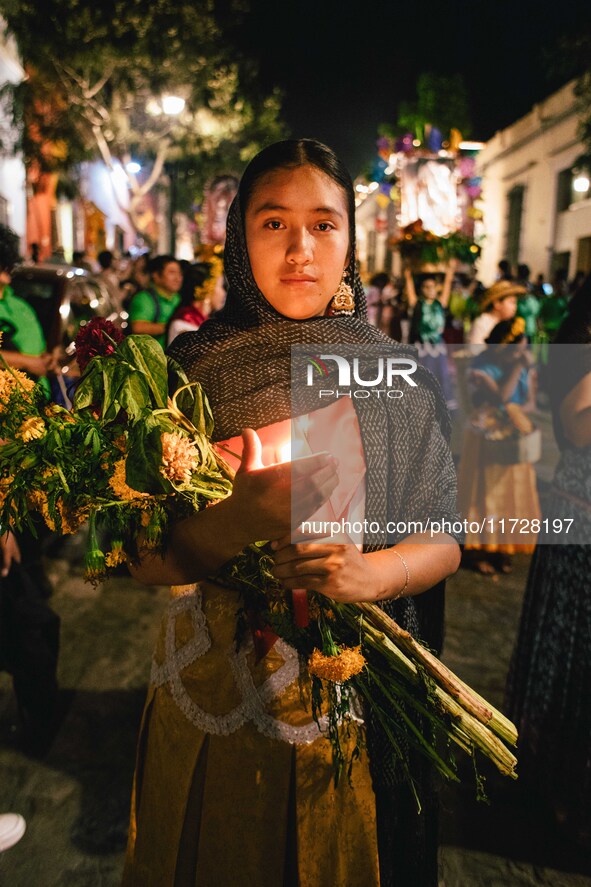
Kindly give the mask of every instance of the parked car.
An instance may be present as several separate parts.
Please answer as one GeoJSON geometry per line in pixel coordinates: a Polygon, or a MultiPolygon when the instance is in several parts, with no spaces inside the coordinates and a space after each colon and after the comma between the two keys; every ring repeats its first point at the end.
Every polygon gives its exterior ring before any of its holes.
{"type": "Polygon", "coordinates": [[[107,291],[103,284],[84,269],[66,265],[39,264],[18,266],[13,273],[11,285],[15,293],[29,303],[37,315],[45,336],[48,352],[60,346],[69,352],[79,328],[95,316],[107,316],[120,326],[125,326],[127,315],[107,315],[109,300],[107,291]]]}

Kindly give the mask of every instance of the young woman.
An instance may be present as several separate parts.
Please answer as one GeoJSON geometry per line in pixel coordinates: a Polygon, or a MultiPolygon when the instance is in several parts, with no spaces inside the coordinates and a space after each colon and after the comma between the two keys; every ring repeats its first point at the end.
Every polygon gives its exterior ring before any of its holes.
{"type": "MultiPolygon", "coordinates": [[[[273,887],[350,887],[378,885],[377,840],[379,836],[382,885],[393,882],[396,865],[401,885],[437,885],[435,812],[418,817],[411,791],[401,788],[384,739],[369,722],[373,791],[366,756],[354,765],[351,778],[333,787],[329,742],[319,731],[305,702],[307,682],[290,647],[281,641],[255,657],[252,646],[234,648],[239,595],[215,582],[216,570],[254,540],[276,540],[276,575],[287,588],[307,587],[341,601],[380,601],[401,623],[435,646],[441,638],[442,590],[427,592],[457,569],[460,550],[454,537],[413,536],[358,546],[290,542],[292,492],[302,520],[329,500],[346,515],[352,508],[401,520],[455,517],[455,475],[446,440],[447,415],[429,375],[418,367],[416,397],[385,403],[371,413],[344,397],[320,410],[304,393],[298,414],[333,431],[342,444],[341,471],[331,457],[321,454],[291,466],[276,464],[280,440],[289,439],[291,346],[300,344],[398,347],[366,322],[363,289],[355,269],[354,194],[350,176],[330,149],[312,140],[280,142],[263,150],[247,168],[229,216],[224,266],[230,287],[224,311],[197,331],[178,337],[171,351],[192,379],[202,382],[213,409],[216,439],[244,447],[231,497],[174,527],[165,558],[145,556],[137,574],[143,581],[177,585],[155,654],[151,684],[140,737],[125,885],[263,884],[273,887]],[[376,835],[376,799],[380,812],[376,835]]],[[[434,810],[425,778],[424,807],[434,810]]]]}
{"type": "Polygon", "coordinates": [[[524,332],[525,326],[522,317],[503,321],[496,325],[487,340],[488,349],[475,356],[468,378],[472,388],[474,408],[465,434],[459,472],[459,502],[462,515],[469,524],[483,524],[479,532],[467,532],[465,550],[470,552],[474,568],[483,575],[493,575],[498,571],[508,574],[512,569],[512,555],[518,551],[530,554],[535,549],[536,532],[504,533],[498,526],[490,527],[485,519],[491,516],[522,521],[525,528],[541,518],[535,470],[531,461],[518,461],[517,456],[509,463],[506,453],[494,452],[495,446],[502,446],[534,431],[529,414],[535,409],[537,382],[533,361],[524,332]]]}

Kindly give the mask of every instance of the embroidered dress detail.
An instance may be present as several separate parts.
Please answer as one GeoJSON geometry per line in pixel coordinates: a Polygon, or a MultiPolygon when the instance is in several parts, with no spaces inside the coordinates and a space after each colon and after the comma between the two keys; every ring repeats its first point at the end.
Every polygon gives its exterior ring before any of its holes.
{"type": "Polygon", "coordinates": [[[180,671],[205,654],[211,648],[211,642],[201,604],[201,591],[194,585],[184,587],[184,591],[176,596],[169,607],[169,618],[166,630],[166,638],[165,642],[166,656],[165,662],[161,666],[153,658],[150,678],[150,682],[155,686],[162,686],[177,677],[180,671]],[[175,639],[176,617],[185,611],[189,612],[193,629],[193,635],[191,641],[177,650],[175,639]]]}
{"type": "Polygon", "coordinates": [[[242,701],[227,713],[215,715],[203,710],[190,696],[184,684],[181,672],[210,650],[211,641],[202,605],[202,592],[197,586],[189,586],[170,604],[166,629],[164,662],[152,661],[151,682],[155,687],[167,686],[177,706],[194,726],[208,734],[229,735],[240,729],[246,722],[250,722],[264,735],[293,744],[309,744],[317,740],[327,726],[327,718],[321,718],[319,725],[313,720],[303,725],[292,725],[275,718],[265,708],[281,696],[299,677],[299,662],[296,650],[280,639],[273,648],[285,662],[257,688],[249,668],[247,658],[253,649],[252,640],[247,640],[238,652],[231,646],[227,652],[230,668],[242,701]],[[177,618],[187,612],[190,616],[192,632],[191,640],[177,648],[176,633],[177,618]]]}

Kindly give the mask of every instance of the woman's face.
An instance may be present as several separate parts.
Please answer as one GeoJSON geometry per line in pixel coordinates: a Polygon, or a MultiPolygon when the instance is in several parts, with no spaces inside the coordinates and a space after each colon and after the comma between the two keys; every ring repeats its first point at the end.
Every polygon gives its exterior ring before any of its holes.
{"type": "Polygon", "coordinates": [[[293,169],[279,169],[265,175],[256,184],[245,212],[246,241],[254,280],[267,301],[281,314],[292,319],[302,320],[324,315],[331,300],[338,287],[349,258],[349,220],[345,193],[331,178],[313,166],[304,166],[293,169]]]}
{"type": "Polygon", "coordinates": [[[144,288],[148,287],[150,283],[150,276],[147,270],[147,259],[143,256],[136,260],[133,270],[133,276],[138,284],[144,288]]]}
{"type": "Polygon", "coordinates": [[[437,284],[435,280],[431,278],[427,278],[422,284],[421,288],[421,292],[422,296],[426,301],[430,302],[434,301],[437,297],[438,293],[438,289],[437,284]]]}
{"type": "Polygon", "coordinates": [[[501,320],[510,320],[515,316],[517,309],[517,298],[515,295],[511,295],[494,303],[494,308],[496,316],[501,320]]]}

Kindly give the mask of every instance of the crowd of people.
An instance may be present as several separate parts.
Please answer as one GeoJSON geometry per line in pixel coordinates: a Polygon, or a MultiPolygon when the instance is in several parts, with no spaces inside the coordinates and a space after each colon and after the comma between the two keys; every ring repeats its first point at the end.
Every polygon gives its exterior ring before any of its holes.
{"type": "Polygon", "coordinates": [[[414,272],[410,265],[404,264],[402,277],[397,277],[384,271],[374,274],[366,287],[369,322],[397,341],[415,343],[484,344],[496,323],[518,316],[525,320],[525,336],[529,342],[546,343],[552,341],[566,316],[569,300],[584,281],[585,273],[579,270],[569,282],[566,270],[558,270],[550,283],[539,273],[534,282],[528,265],[521,263],[512,268],[507,260],[500,261],[495,280],[486,288],[473,271],[461,271],[457,260],[451,259],[443,271],[414,272]]]}
{"type": "MultiPolygon", "coordinates": [[[[237,472],[231,497],[172,526],[163,558],[146,549],[130,568],[141,582],[173,585],[171,605],[163,621],[140,735],[124,883],[128,887],[225,883],[304,887],[373,885],[437,887],[437,795],[429,766],[410,755],[414,789],[405,784],[380,724],[365,711],[366,744],[350,777],[334,785],[327,744],[304,701],[310,682],[284,645],[272,643],[260,656],[233,654],[240,603],[238,594],[216,579],[218,570],[250,543],[270,539],[276,551],[275,576],[289,589],[308,586],[336,601],[373,601],[438,653],[443,639],[443,582],[459,568],[461,536],[442,532],[436,541],[415,533],[378,545],[320,544],[314,539],[291,544],[291,477],[275,459],[279,431],[293,414],[289,395],[291,346],[316,342],[365,346],[409,342],[429,356],[444,393],[422,369],[412,421],[400,423],[395,399],[380,406],[385,437],[378,436],[368,415],[344,397],[319,410],[309,400],[301,407],[312,429],[325,421],[347,444],[347,462],[357,480],[353,491],[335,459],[321,453],[308,460],[299,479],[310,514],[333,496],[342,500],[345,515],[370,513],[380,502],[385,517],[456,517],[456,474],[449,443],[444,343],[490,345],[471,369],[475,407],[502,411],[526,433],[527,407],[534,394],[528,344],[543,340],[588,345],[591,341],[589,277],[572,298],[565,277],[529,284],[529,268],[500,266],[498,279],[486,288],[450,263],[442,277],[405,270],[403,281],[378,273],[364,290],[355,261],[354,191],[349,175],[332,150],[313,140],[289,140],[267,147],[249,164],[230,210],[223,269],[218,255],[190,265],[169,255],[141,256],[120,272],[112,253],[97,257],[111,304],[128,312],[129,332],[154,336],[209,396],[217,438],[231,453],[237,472]]],[[[590,553],[585,545],[538,545],[534,553],[507,693],[507,708],[521,729],[523,765],[531,784],[577,841],[588,841],[591,803],[591,647],[590,553]]],[[[554,483],[556,498],[591,530],[591,363],[584,348],[549,394],[561,456],[554,483]]],[[[23,719],[46,718],[47,739],[56,726],[55,664],[48,652],[50,711],[29,688],[38,679],[29,671],[19,687],[19,662],[1,662],[13,673],[23,719]]],[[[6,362],[39,376],[48,370],[44,344],[30,338],[2,344],[6,362]]],[[[18,540],[8,531],[2,538],[1,618],[7,619],[5,581],[21,558],[18,540]]],[[[0,311],[14,313],[10,285],[15,250],[0,253],[0,311]]],[[[13,813],[0,816],[0,852],[23,836],[25,822],[13,813]]],[[[520,470],[494,476],[509,489],[536,482],[532,468],[520,470]]],[[[477,494],[466,502],[467,511],[481,507],[477,494]]]]}

